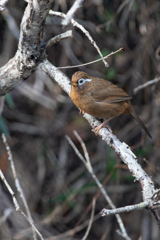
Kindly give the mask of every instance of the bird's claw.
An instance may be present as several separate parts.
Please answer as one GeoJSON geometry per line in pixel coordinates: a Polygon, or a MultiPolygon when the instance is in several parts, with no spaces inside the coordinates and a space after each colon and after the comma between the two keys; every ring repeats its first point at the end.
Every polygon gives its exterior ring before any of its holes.
{"type": "MultiPolygon", "coordinates": [[[[99,126],[95,128],[95,135],[97,135],[99,130],[103,127],[105,126],[102,124],[99,125],[99,126]]],[[[106,128],[111,132],[112,132],[110,127],[107,125],[104,127],[106,128]]]]}
{"type": "Polygon", "coordinates": [[[81,114],[84,114],[84,111],[80,110],[79,112],[79,116],[81,114]]]}

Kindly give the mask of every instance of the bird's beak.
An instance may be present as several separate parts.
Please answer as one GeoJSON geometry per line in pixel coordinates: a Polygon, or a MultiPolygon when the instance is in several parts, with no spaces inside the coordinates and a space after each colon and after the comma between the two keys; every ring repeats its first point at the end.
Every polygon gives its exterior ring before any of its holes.
{"type": "Polygon", "coordinates": [[[75,86],[79,85],[75,82],[72,81],[71,80],[70,85],[75,86]]]}

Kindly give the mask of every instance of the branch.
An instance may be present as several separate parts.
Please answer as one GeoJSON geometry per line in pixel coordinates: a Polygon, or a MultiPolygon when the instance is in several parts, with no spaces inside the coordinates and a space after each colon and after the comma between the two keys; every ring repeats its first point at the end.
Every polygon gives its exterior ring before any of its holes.
{"type": "Polygon", "coordinates": [[[15,196],[15,194],[12,189],[8,183],[1,170],[0,171],[0,177],[6,186],[11,196],[16,209],[16,211],[20,212],[28,221],[32,227],[39,236],[41,240],[45,240],[44,239],[41,234],[31,221],[29,219],[23,211],[21,210],[17,200],[15,196]]]}
{"type": "Polygon", "coordinates": [[[64,20],[62,20],[62,25],[67,26],[70,22],[73,17],[73,16],[77,10],[77,9],[81,7],[82,3],[84,0],[75,0],[74,4],[72,6],[66,15],[66,16],[64,20]]]}
{"type": "Polygon", "coordinates": [[[147,82],[146,83],[139,86],[135,88],[134,88],[133,92],[134,90],[134,94],[135,94],[140,90],[146,87],[156,83],[160,81],[160,77],[155,79],[154,79],[147,82]]]}
{"type": "Polygon", "coordinates": [[[148,202],[143,202],[141,203],[129,206],[118,208],[110,210],[108,209],[102,209],[101,213],[100,211],[101,216],[106,216],[118,214],[126,212],[129,212],[135,210],[141,210],[147,207],[148,207],[148,202]]]}
{"type": "Polygon", "coordinates": [[[92,210],[91,215],[88,226],[87,230],[83,238],[82,239],[82,240],[86,240],[87,237],[91,228],[93,221],[94,216],[95,208],[96,199],[94,198],[92,202],[92,210]]]}
{"type": "MultiPolygon", "coordinates": [[[[84,66],[92,64],[100,61],[103,60],[102,58],[86,63],[72,66],[58,67],[58,69],[62,69],[75,68],[84,66]]],[[[112,55],[113,55],[123,50],[123,48],[122,48],[118,49],[118,50],[114,52],[112,51],[111,53],[104,57],[104,60],[105,58],[106,59],[112,55]]]]}
{"type": "MultiPolygon", "coordinates": [[[[74,131],[74,135],[76,136],[80,143],[82,147],[85,157],[86,158],[84,158],[74,144],[71,139],[67,136],[66,137],[69,143],[72,147],[77,155],[84,164],[88,171],[89,172],[96,183],[99,189],[107,202],[112,209],[115,209],[115,206],[110,198],[108,194],[105,190],[103,186],[98,179],[94,173],[93,170],[88,153],[88,152],[84,143],[76,131],[74,131]]],[[[116,214],[117,221],[120,227],[121,231],[120,231],[123,236],[125,236],[125,239],[130,240],[130,239],[127,234],[123,223],[121,218],[119,214],[116,214]]]]}
{"type": "MultiPolygon", "coordinates": [[[[87,37],[96,49],[99,54],[101,57],[105,66],[107,67],[109,66],[107,62],[105,60],[101,52],[96,43],[92,38],[87,30],[81,25],[73,19],[71,19],[71,22],[73,26],[75,26],[81,30],[87,37]]],[[[50,10],[49,13],[51,15],[60,16],[58,17],[66,18],[66,15],[63,13],[50,10]]]]}
{"type": "MultiPolygon", "coordinates": [[[[19,180],[17,176],[17,175],[13,159],[11,151],[6,139],[5,135],[3,134],[2,133],[2,138],[5,145],[8,156],[8,160],[10,161],[11,167],[11,168],[13,175],[15,183],[15,185],[19,193],[23,203],[26,211],[27,213],[27,218],[29,221],[33,225],[34,222],[31,215],[26,199],[22,188],[21,187],[19,180]]],[[[32,226],[33,236],[34,240],[36,239],[35,230],[32,226]]],[[[19,209],[17,208],[16,210],[20,210],[20,207],[19,209]]],[[[13,193],[10,195],[14,195],[13,193]]]]}
{"type": "Polygon", "coordinates": [[[58,35],[53,38],[50,39],[47,43],[45,49],[46,50],[54,44],[60,41],[61,40],[65,39],[69,37],[73,37],[72,32],[71,30],[70,30],[66,32],[58,35]]]}
{"type": "Polygon", "coordinates": [[[46,2],[45,0],[40,1],[38,0],[29,1],[23,16],[20,29],[20,36],[19,40],[18,49],[14,57],[6,64],[0,69],[0,96],[4,95],[13,89],[23,81],[25,80],[32,74],[41,58],[43,47],[44,49],[43,42],[43,29],[44,23],[49,11],[53,4],[54,0],[50,0],[46,2]]]}

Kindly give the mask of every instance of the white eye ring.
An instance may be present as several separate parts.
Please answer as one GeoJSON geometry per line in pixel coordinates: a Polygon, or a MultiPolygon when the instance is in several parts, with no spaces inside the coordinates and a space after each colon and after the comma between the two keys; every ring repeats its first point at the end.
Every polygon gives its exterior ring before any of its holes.
{"type": "Polygon", "coordinates": [[[86,79],[82,78],[78,80],[78,84],[79,86],[84,84],[87,80],[89,82],[93,79],[86,79]]]}
{"type": "Polygon", "coordinates": [[[85,79],[82,78],[78,80],[78,84],[81,85],[83,85],[85,83],[85,79]]]}

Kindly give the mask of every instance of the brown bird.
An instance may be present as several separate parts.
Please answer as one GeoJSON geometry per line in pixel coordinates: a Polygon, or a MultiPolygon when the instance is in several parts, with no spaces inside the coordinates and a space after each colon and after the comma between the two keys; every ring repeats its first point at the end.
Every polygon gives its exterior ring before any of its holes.
{"type": "Polygon", "coordinates": [[[70,83],[71,85],[71,89],[70,96],[75,105],[81,110],[89,114],[98,118],[105,118],[109,119],[96,128],[95,132],[97,133],[101,128],[105,124],[114,117],[123,114],[132,114],[132,115],[142,127],[150,138],[152,138],[148,130],[141,120],[134,111],[130,102],[131,97],[122,89],[108,81],[101,78],[90,76],[86,73],[81,71],[79,71],[73,74],[72,79],[70,83]]]}

